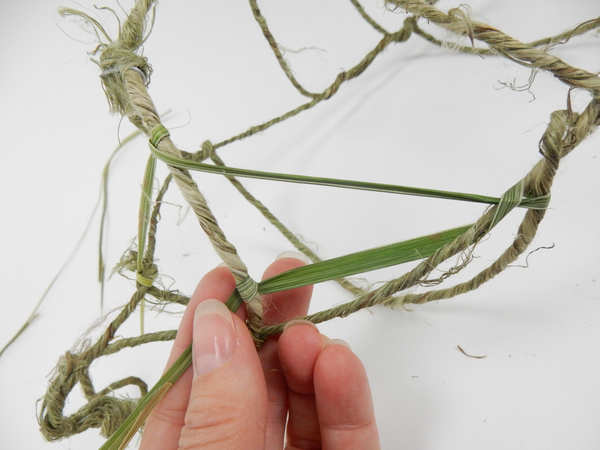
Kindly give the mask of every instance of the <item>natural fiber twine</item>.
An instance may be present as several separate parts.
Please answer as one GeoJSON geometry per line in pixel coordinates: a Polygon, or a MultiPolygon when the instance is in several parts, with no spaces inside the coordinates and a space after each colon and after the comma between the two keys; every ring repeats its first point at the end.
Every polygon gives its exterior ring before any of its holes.
{"type": "MultiPolygon", "coordinates": [[[[429,2],[414,0],[388,0],[386,6],[391,9],[401,9],[409,14],[401,29],[393,33],[387,32],[368,16],[356,0],[350,0],[361,14],[383,38],[355,67],[340,73],[329,87],[319,94],[306,91],[294,77],[255,0],[250,0],[252,13],[285,74],[296,89],[311,100],[291,111],[215,145],[206,140],[199,153],[191,154],[176,149],[147,91],[152,69],[146,58],[138,54],[146,38],[155,2],[151,0],[138,0],[120,30],[118,38],[112,39],[95,19],[83,13],[68,9],[60,11],[64,15],[75,15],[92,24],[104,39],[96,50],[103,86],[112,111],[124,115],[151,140],[151,145],[169,155],[199,161],[210,159],[217,165],[226,166],[217,154],[218,149],[232,142],[251,136],[300,113],[335,95],[342,84],[362,74],[390,43],[406,42],[415,34],[439,45],[444,44],[423,31],[418,25],[421,19],[440,26],[453,34],[486,44],[486,50],[474,46],[456,49],[465,52],[494,54],[534,70],[549,72],[569,87],[588,91],[592,98],[582,113],[575,112],[569,107],[552,113],[546,130],[540,139],[539,148],[542,157],[527,175],[515,185],[525,197],[548,197],[560,161],[600,125],[600,78],[595,74],[571,66],[539,46],[557,43],[600,26],[600,19],[587,22],[569,32],[530,44],[523,43],[490,26],[471,20],[464,9],[458,7],[444,13],[429,2]]],[[[169,165],[170,174],[155,200],[151,218],[143,270],[138,272],[137,289],[128,303],[96,343],[77,353],[68,352],[60,358],[48,390],[41,403],[39,418],[42,433],[47,440],[54,441],[93,428],[99,428],[103,436],[110,436],[136,406],[138,399],[120,399],[111,395],[111,391],[127,385],[138,386],[142,397],[147,391],[146,383],[134,376],[113,383],[99,392],[94,389],[89,372],[91,363],[97,358],[146,343],[173,339],[177,331],[151,333],[136,337],[115,339],[117,330],[146,296],[161,302],[187,303],[188,298],[175,291],[162,290],[152,284],[159,274],[153,262],[157,221],[162,199],[172,180],[177,185],[217,253],[230,269],[249,313],[248,326],[258,346],[268,337],[281,332],[285,324],[262,327],[262,306],[256,283],[248,274],[248,269],[237,253],[235,246],[229,242],[188,170],[169,165]],[[89,403],[67,418],[63,413],[67,397],[78,383],[89,403]]],[[[546,210],[528,209],[512,243],[496,261],[469,280],[451,287],[410,294],[402,292],[416,285],[436,285],[462,267],[452,269],[435,280],[427,279],[439,265],[455,255],[468,254],[501,218],[497,204],[489,208],[466,232],[425,259],[412,270],[370,292],[365,292],[346,280],[336,280],[355,296],[355,300],[306,317],[312,322],[318,323],[377,305],[396,307],[449,298],[475,289],[496,276],[521,255],[532,241],[546,210]]],[[[226,177],[293,245],[315,262],[320,260],[233,176],[226,177]]],[[[120,262],[118,269],[136,271],[137,254],[131,251],[120,262]]]]}

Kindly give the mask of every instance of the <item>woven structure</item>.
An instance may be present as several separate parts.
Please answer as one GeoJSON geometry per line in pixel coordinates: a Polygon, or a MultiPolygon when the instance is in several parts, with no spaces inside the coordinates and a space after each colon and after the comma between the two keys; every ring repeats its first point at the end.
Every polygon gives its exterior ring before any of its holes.
{"type": "Polygon", "coordinates": [[[396,307],[449,298],[476,289],[494,277],[525,252],[535,235],[549,202],[552,183],[561,161],[600,125],[600,78],[595,74],[571,66],[552,54],[552,47],[600,27],[600,19],[592,20],[560,35],[530,43],[524,43],[486,24],[472,21],[464,7],[441,12],[432,2],[395,0],[386,2],[387,9],[408,13],[403,27],[394,33],[386,31],[368,16],[357,1],[351,0],[358,13],[382,36],[379,42],[356,66],[339,74],[324,92],[308,92],[295,77],[256,2],[250,1],[252,13],[289,82],[308,100],[289,112],[218,143],[204,142],[200,151],[189,153],[176,148],[148,92],[152,68],[140,51],[149,31],[154,5],[152,0],[140,0],[123,23],[117,37],[110,37],[91,16],[72,10],[63,10],[63,15],[75,15],[95,26],[102,41],[95,52],[104,88],[113,112],[126,116],[149,140],[150,153],[146,181],[151,195],[155,165],[162,160],[171,171],[156,197],[142,194],[137,249],[127,252],[117,270],[135,273],[137,288],[126,306],[97,342],[78,353],[69,352],[61,358],[41,406],[40,419],[43,434],[49,440],[57,440],[96,426],[104,436],[110,436],[139,405],[138,399],[118,399],[111,392],[126,385],[139,386],[142,397],[149,393],[146,384],[138,378],[132,377],[117,381],[99,391],[92,385],[89,367],[95,359],[115,353],[124,348],[173,339],[176,331],[172,330],[127,338],[116,338],[118,329],[146,299],[161,303],[187,303],[188,297],[177,292],[160,288],[155,282],[159,275],[155,260],[155,239],[162,198],[172,184],[176,185],[196,216],[199,224],[221,259],[230,269],[237,284],[237,294],[249,312],[248,325],[258,347],[268,337],[281,332],[284,324],[262,327],[262,294],[333,278],[356,298],[351,301],[311,315],[306,319],[318,323],[377,305],[396,307]],[[571,88],[590,92],[590,102],[581,112],[574,112],[567,98],[565,108],[552,112],[546,129],[540,136],[539,161],[526,176],[509,187],[501,197],[495,198],[379,184],[283,175],[227,167],[218,154],[219,149],[233,142],[250,137],[297,115],[336,95],[344,83],[360,76],[387,47],[422,37],[436,46],[448,45],[456,51],[504,58],[516,64],[551,74],[571,88]],[[340,261],[322,261],[272,214],[267,207],[251,194],[239,179],[244,177],[259,178],[480,202],[492,205],[473,224],[390,246],[385,253],[368,251],[340,261]],[[299,271],[297,276],[258,283],[249,276],[247,266],[239,256],[234,243],[229,241],[192,176],[194,170],[222,174],[300,251],[313,261],[313,273],[299,271]],[[472,278],[449,287],[437,287],[469,264],[475,247],[512,210],[518,206],[527,210],[511,244],[493,263],[472,278]],[[411,260],[420,260],[419,264],[407,273],[372,290],[363,290],[343,277],[411,260]],[[470,46],[449,45],[420,28],[422,22],[433,24],[458,37],[467,38],[470,46]],[[78,383],[82,388],[88,403],[73,415],[65,417],[64,410],[68,395],[78,383]],[[458,256],[459,263],[432,275],[443,263],[458,256]],[[415,286],[427,286],[433,289],[417,293],[406,293],[415,286]],[[356,263],[356,268],[348,269],[349,263],[356,263]]]}

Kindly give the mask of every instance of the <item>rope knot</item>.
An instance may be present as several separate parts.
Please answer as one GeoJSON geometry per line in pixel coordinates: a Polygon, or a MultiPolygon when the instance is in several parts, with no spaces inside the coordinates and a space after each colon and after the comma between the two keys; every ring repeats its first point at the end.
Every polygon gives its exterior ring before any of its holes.
{"type": "Polygon", "coordinates": [[[206,160],[204,159],[211,158],[214,154],[214,148],[212,142],[209,140],[205,140],[202,144],[202,149],[201,160],[206,160]]]}
{"type": "Polygon", "coordinates": [[[139,50],[147,37],[146,30],[147,21],[146,17],[150,8],[153,8],[152,2],[136,2],[135,6],[119,30],[118,39],[112,39],[97,20],[85,13],[68,8],[61,9],[59,13],[63,16],[77,16],[89,23],[97,32],[97,36],[104,36],[104,42],[98,45],[93,54],[100,53],[99,61],[94,61],[100,68],[102,72],[100,77],[112,112],[124,115],[131,111],[131,102],[125,86],[124,74],[129,70],[138,72],[147,86],[149,82],[152,69],[146,57],[135,53],[139,50]]]}
{"type": "Polygon", "coordinates": [[[414,30],[417,20],[415,16],[410,16],[405,19],[403,23],[403,27],[396,35],[394,40],[397,42],[404,42],[408,40],[412,34],[414,30]]]}
{"type": "Polygon", "coordinates": [[[123,272],[128,271],[134,272],[136,275],[136,281],[141,285],[149,287],[153,285],[154,280],[158,277],[159,273],[158,267],[151,261],[144,259],[143,267],[141,271],[137,271],[137,258],[138,252],[135,250],[130,250],[125,253],[112,271],[112,274],[117,273],[124,276],[123,272]]]}
{"type": "Polygon", "coordinates": [[[243,301],[245,302],[248,315],[247,326],[250,331],[256,347],[260,348],[264,342],[264,338],[261,337],[263,312],[262,302],[258,293],[258,283],[248,276],[238,283],[236,287],[243,301]]]}
{"type": "Polygon", "coordinates": [[[125,72],[131,70],[137,72],[141,77],[145,86],[149,85],[152,69],[146,57],[141,56],[137,54],[131,49],[127,43],[117,40],[110,43],[99,46],[102,52],[97,63],[102,71],[100,76],[104,90],[112,112],[115,112],[123,115],[128,113],[131,107],[131,102],[126,87],[124,76],[125,72]]]}

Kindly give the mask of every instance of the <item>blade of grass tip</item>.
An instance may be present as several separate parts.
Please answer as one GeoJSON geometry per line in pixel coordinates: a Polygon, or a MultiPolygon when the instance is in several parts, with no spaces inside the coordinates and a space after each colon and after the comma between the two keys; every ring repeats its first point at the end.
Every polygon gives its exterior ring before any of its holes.
{"type": "Polygon", "coordinates": [[[101,285],[101,314],[103,314],[104,291],[105,271],[105,265],[103,251],[105,230],[108,207],[108,183],[111,165],[118,152],[127,144],[141,134],[141,130],[137,130],[120,141],[118,146],[114,150],[107,161],[102,172],[101,185],[102,213],[101,213],[98,247],[98,278],[101,285]]]}
{"type": "Polygon", "coordinates": [[[438,233],[417,238],[377,248],[367,250],[300,267],[274,276],[257,284],[260,295],[322,282],[392,266],[428,257],[440,248],[468,230],[473,225],[467,225],[438,233]]]}
{"type": "Polygon", "coordinates": [[[34,320],[38,317],[38,313],[34,312],[29,317],[23,325],[17,332],[0,351],[0,358],[4,352],[8,349],[8,347],[12,345],[20,336],[34,320]]]}
{"type": "MultiPolygon", "coordinates": [[[[101,204],[103,209],[101,221],[104,221],[106,206],[106,200],[103,201],[103,193],[106,197],[105,187],[107,178],[107,168],[111,161],[119,150],[127,143],[141,133],[136,131],[123,140],[119,146],[115,149],[110,157],[108,162],[103,171],[101,188],[95,204],[84,230],[65,261],[48,285],[41,296],[24,324],[5,346],[0,351],[0,356],[11,346],[38,317],[41,306],[48,295],[52,288],[73,259],[80,248],[92,225],[95,216],[101,204]]],[[[104,262],[101,254],[102,244],[102,234],[101,234],[99,247],[100,251],[99,264],[99,274],[103,274],[104,270],[104,262]]],[[[103,307],[103,281],[101,287],[101,314],[103,307]]]]}

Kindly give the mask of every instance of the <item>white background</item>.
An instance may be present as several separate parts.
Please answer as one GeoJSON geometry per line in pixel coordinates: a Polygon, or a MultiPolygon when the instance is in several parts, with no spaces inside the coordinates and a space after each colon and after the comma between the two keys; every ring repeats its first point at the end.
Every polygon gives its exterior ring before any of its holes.
{"type": "MultiPolygon", "coordinates": [[[[367,367],[384,449],[600,449],[600,341],[599,136],[596,132],[563,162],[555,181],[551,206],[532,248],[555,246],[530,255],[528,268],[513,267],[476,291],[453,299],[396,311],[377,308],[319,326],[324,333],[347,340],[367,367]],[[472,359],[459,352],[458,347],[486,359],[472,359]]],[[[391,45],[361,77],[343,86],[335,97],[296,118],[249,139],[223,148],[219,154],[231,166],[452,190],[499,196],[529,171],[540,156],[536,147],[552,111],[566,107],[567,87],[546,73],[539,73],[529,91],[511,91],[502,84],[526,85],[531,72],[501,58],[460,55],[413,37],[405,44],[391,45]]],[[[55,14],[60,6],[79,8],[97,17],[114,37],[119,26],[111,13],[95,11],[92,2],[71,3],[60,0],[0,2],[0,126],[2,137],[0,172],[0,275],[2,279],[0,347],[20,328],[77,243],[94,210],[103,165],[119,141],[134,130],[126,121],[109,114],[96,67],[89,59],[96,38],[88,29],[55,14]]],[[[165,122],[180,148],[194,152],[206,138],[216,143],[306,102],[285,78],[244,1],[163,2],[158,4],[155,27],[143,50],[155,70],[149,90],[159,111],[173,110],[165,122]]],[[[43,442],[36,420],[36,400],[44,394],[52,367],[101,316],[100,291],[96,278],[99,213],[95,214],[85,239],[43,303],[38,319],[0,359],[0,447],[13,449],[98,448],[103,441],[95,429],[53,445],[43,442]]],[[[486,207],[471,204],[249,180],[244,184],[324,259],[474,222],[486,207]]],[[[348,70],[381,39],[346,1],[262,1],[260,7],[300,82],[314,92],[326,88],[340,70],[348,70]]],[[[173,186],[159,226],[157,257],[163,284],[189,294],[203,273],[220,262],[173,186]]],[[[202,174],[195,176],[228,237],[257,279],[270,261],[292,247],[221,178],[202,174]]],[[[597,0],[471,2],[472,16],[526,42],[558,33],[600,15],[597,0]]],[[[139,187],[148,151],[144,138],[128,145],[112,166],[106,253],[110,269],[135,238],[139,187]]],[[[102,359],[92,366],[96,389],[131,374],[153,383],[162,370],[170,344],[156,344],[102,359]]],[[[515,210],[476,251],[477,258],[461,280],[487,266],[510,243],[523,212],[515,210]]],[[[600,71],[600,36],[593,32],[552,51],[569,63],[592,72],[600,71]]],[[[134,291],[134,283],[117,275],[106,286],[103,313],[123,305],[134,291]]],[[[311,313],[350,299],[346,291],[327,284],[316,287],[311,313]]],[[[376,20],[392,32],[400,27],[406,15],[384,11],[380,0],[363,2],[376,20]]],[[[179,315],[148,313],[146,330],[177,328],[179,315]]],[[[403,274],[412,264],[364,275],[363,286],[403,274]]],[[[572,92],[574,109],[581,110],[589,100],[587,92],[572,92]]],[[[83,403],[77,386],[65,412],[72,413],[83,403]]],[[[119,333],[134,336],[140,329],[135,317],[119,333]]],[[[138,396],[137,391],[125,389],[117,395],[138,396]]],[[[458,6],[457,2],[443,1],[440,9],[458,6]]],[[[119,5],[108,3],[123,18],[119,5]]],[[[88,335],[95,340],[102,326],[88,335]]]]}

